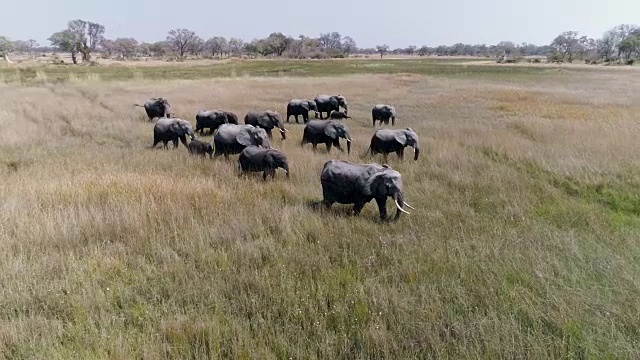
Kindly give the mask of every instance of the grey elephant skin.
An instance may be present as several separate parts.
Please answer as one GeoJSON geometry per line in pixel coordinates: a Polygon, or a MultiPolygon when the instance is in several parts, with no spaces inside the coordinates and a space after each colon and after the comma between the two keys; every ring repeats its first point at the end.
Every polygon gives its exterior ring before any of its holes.
{"type": "Polygon", "coordinates": [[[346,119],[350,119],[352,118],[345,113],[346,112],[340,111],[332,111],[329,117],[329,119],[334,120],[341,120],[346,119]]]}
{"type": "Polygon", "coordinates": [[[281,168],[285,170],[287,179],[289,176],[289,166],[287,157],[281,152],[277,150],[264,148],[253,146],[248,146],[240,154],[238,161],[239,166],[242,173],[263,171],[263,180],[265,180],[269,174],[273,178],[275,177],[276,169],[281,168]]]}
{"type": "Polygon", "coordinates": [[[202,141],[194,139],[189,142],[188,146],[188,150],[190,154],[195,155],[199,155],[203,157],[205,157],[207,153],[211,158],[213,154],[213,146],[209,143],[202,141]]]}
{"type": "Polygon", "coordinates": [[[195,131],[203,134],[204,129],[209,129],[212,134],[217,128],[223,124],[238,124],[238,118],[236,114],[225,110],[215,109],[217,110],[205,110],[199,111],[196,115],[196,127],[195,131]]]}
{"type": "Polygon", "coordinates": [[[340,145],[340,138],[346,139],[347,143],[347,153],[350,154],[352,138],[349,133],[349,129],[342,122],[331,120],[327,121],[319,120],[311,120],[306,125],[303,132],[303,138],[301,142],[301,147],[310,142],[316,151],[318,142],[326,144],[327,150],[329,153],[333,145],[341,151],[344,151],[340,145]]]}
{"type": "Polygon", "coordinates": [[[345,115],[348,111],[346,98],[341,95],[330,95],[322,94],[317,96],[314,100],[316,104],[318,111],[316,111],[315,117],[318,118],[323,119],[323,113],[327,112],[327,117],[329,117],[332,111],[339,111],[340,107],[344,108],[345,115]]]}
{"type": "Polygon", "coordinates": [[[225,159],[228,159],[229,155],[233,155],[241,153],[247,146],[261,146],[265,148],[271,148],[267,133],[264,129],[250,125],[223,124],[218,129],[213,139],[214,145],[214,158],[224,154],[225,159]]]}
{"type": "Polygon", "coordinates": [[[380,129],[375,132],[371,139],[369,150],[371,156],[378,154],[383,154],[386,162],[387,154],[394,152],[397,154],[400,159],[403,159],[405,147],[410,146],[414,148],[414,160],[418,160],[420,152],[418,136],[414,130],[410,128],[406,128],[404,129],[380,129]]]}
{"type": "Polygon", "coordinates": [[[325,163],[320,177],[323,193],[323,204],[329,209],[334,203],[345,204],[353,204],[353,215],[359,215],[364,206],[372,200],[375,199],[378,206],[381,220],[387,220],[386,200],[388,196],[392,198],[397,208],[394,220],[398,220],[401,212],[409,213],[402,208],[405,206],[412,207],[404,202],[403,182],[401,174],[387,165],[382,165],[374,163],[368,164],[359,164],[338,160],[330,160],[325,163]]]}
{"type": "Polygon", "coordinates": [[[138,104],[134,104],[133,106],[144,107],[146,113],[150,121],[156,118],[167,118],[171,117],[171,107],[167,99],[161,98],[151,98],[142,105],[138,104]]]}
{"type": "Polygon", "coordinates": [[[377,121],[379,121],[381,125],[384,121],[385,126],[389,124],[390,119],[393,127],[395,125],[396,115],[396,111],[393,106],[381,104],[376,104],[372,109],[372,114],[373,126],[375,126],[377,121]]]}
{"type": "Polygon", "coordinates": [[[299,123],[299,119],[298,116],[302,116],[304,124],[309,121],[309,112],[312,110],[317,113],[318,109],[315,101],[307,99],[291,99],[287,106],[287,115],[286,122],[289,122],[291,116],[294,116],[296,123],[299,123]]]}
{"type": "Polygon", "coordinates": [[[277,128],[280,132],[283,140],[285,140],[287,131],[284,127],[282,117],[279,113],[271,110],[264,111],[251,111],[247,113],[244,119],[245,124],[252,125],[264,129],[271,140],[273,138],[272,133],[272,129],[277,128]]]}
{"type": "Polygon", "coordinates": [[[166,149],[168,141],[173,141],[174,147],[175,149],[178,145],[178,139],[182,142],[184,146],[188,148],[186,141],[187,136],[194,140],[194,132],[191,123],[185,120],[177,118],[160,118],[154,126],[154,140],[152,148],[154,148],[159,142],[163,142],[166,149]]]}

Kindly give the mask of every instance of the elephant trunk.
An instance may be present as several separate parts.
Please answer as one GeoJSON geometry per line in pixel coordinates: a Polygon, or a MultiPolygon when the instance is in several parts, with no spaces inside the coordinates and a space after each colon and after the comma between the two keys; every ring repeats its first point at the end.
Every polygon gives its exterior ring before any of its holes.
{"type": "Polygon", "coordinates": [[[420,150],[418,146],[416,145],[414,148],[414,162],[416,159],[417,161],[420,153],[420,150]]]}
{"type": "Polygon", "coordinates": [[[351,149],[351,145],[352,141],[351,137],[347,136],[346,138],[347,144],[347,154],[350,154],[351,149]]]}
{"type": "Polygon", "coordinates": [[[410,214],[410,213],[403,209],[404,203],[405,205],[404,198],[402,192],[399,192],[393,195],[394,202],[397,208],[396,214],[393,221],[397,221],[400,217],[401,212],[408,214],[410,214]]]}
{"type": "Polygon", "coordinates": [[[286,140],[286,134],[287,130],[285,129],[283,124],[281,123],[283,122],[278,122],[278,127],[282,137],[282,140],[286,140]]]}
{"type": "Polygon", "coordinates": [[[289,167],[287,163],[286,163],[282,166],[285,171],[287,179],[288,178],[290,177],[290,172],[289,167]]]}

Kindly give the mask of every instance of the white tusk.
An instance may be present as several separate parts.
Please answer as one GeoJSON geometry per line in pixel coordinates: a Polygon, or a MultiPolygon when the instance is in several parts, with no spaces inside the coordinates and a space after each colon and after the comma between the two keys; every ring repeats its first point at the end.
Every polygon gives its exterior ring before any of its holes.
{"type": "Polygon", "coordinates": [[[289,132],[289,130],[285,129],[284,128],[284,132],[289,132]]]}
{"type": "Polygon", "coordinates": [[[394,200],[395,204],[398,209],[398,210],[402,211],[402,212],[410,215],[410,213],[401,208],[398,202],[396,201],[398,200],[394,200]]]}
{"type": "Polygon", "coordinates": [[[417,210],[415,208],[408,204],[409,203],[404,202],[404,205],[410,208],[410,209],[417,210]]]}

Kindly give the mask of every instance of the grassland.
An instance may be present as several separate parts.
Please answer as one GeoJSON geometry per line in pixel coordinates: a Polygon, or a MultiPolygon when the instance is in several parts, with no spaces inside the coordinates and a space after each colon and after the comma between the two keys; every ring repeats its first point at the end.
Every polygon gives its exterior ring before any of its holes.
{"type": "MultiPolygon", "coordinates": [[[[324,60],[245,60],[235,59],[176,62],[148,61],[109,62],[104,66],[44,65],[32,65],[28,62],[21,65],[0,67],[0,81],[25,84],[50,82],[55,83],[66,82],[70,80],[103,80],[107,81],[140,80],[190,80],[226,77],[313,77],[336,76],[359,74],[394,74],[403,73],[444,77],[471,77],[481,79],[494,79],[499,78],[505,81],[544,76],[562,67],[556,65],[520,66],[495,66],[495,62],[480,58],[429,58],[423,59],[346,59],[324,60]]],[[[573,71],[585,71],[581,66],[572,66],[573,71]]]]}
{"type": "Polygon", "coordinates": [[[380,67],[344,63],[323,76],[322,69],[333,69],[337,62],[252,62],[193,69],[187,66],[142,69],[136,77],[122,75],[127,69],[103,67],[49,67],[25,70],[17,82],[9,78],[19,70],[3,67],[0,88],[0,359],[100,358],[104,359],[219,358],[367,359],[374,358],[617,358],[640,358],[640,158],[638,154],[640,73],[636,71],[584,70],[423,63],[402,59],[380,67]],[[283,110],[289,97],[311,97],[320,92],[338,92],[349,98],[351,119],[347,122],[356,140],[351,155],[299,147],[303,125],[289,124],[289,139],[273,143],[290,158],[292,175],[263,183],[259,176],[242,179],[236,175],[235,162],[204,160],[187,156],[186,148],[150,150],[153,126],[133,103],[156,95],[169,98],[177,115],[192,121],[197,109],[222,108],[242,114],[251,109],[283,110]],[[319,172],[326,159],[337,158],[358,162],[381,161],[362,157],[373,130],[368,116],[372,105],[379,102],[394,104],[399,112],[397,127],[411,126],[421,136],[422,156],[417,162],[390,157],[389,164],[403,174],[407,199],[417,210],[393,224],[378,224],[376,205],[368,204],[359,218],[349,217],[347,206],[337,206],[329,213],[318,212],[307,204],[321,198],[319,172]],[[272,69],[280,67],[313,69],[295,76],[276,76],[272,69]],[[85,70],[100,76],[79,76],[85,70]],[[237,77],[227,76],[235,65],[237,77]]]}

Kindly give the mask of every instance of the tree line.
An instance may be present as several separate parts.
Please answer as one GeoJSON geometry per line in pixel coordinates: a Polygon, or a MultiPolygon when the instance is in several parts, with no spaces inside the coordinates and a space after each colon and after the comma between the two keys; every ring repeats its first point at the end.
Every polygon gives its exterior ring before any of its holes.
{"type": "Polygon", "coordinates": [[[74,63],[90,61],[93,54],[98,53],[104,57],[122,59],[144,57],[161,57],[172,56],[182,59],[190,56],[199,57],[282,57],[298,59],[342,58],[356,54],[385,56],[389,54],[402,55],[437,56],[468,56],[510,58],[526,56],[544,56],[556,61],[572,61],[576,59],[618,61],[632,61],[640,56],[640,27],[633,25],[619,25],[605,32],[600,39],[592,39],[573,31],[564,32],[554,38],[550,44],[540,46],[527,43],[518,44],[510,41],[503,41],[494,45],[460,43],[452,45],[443,45],[435,47],[411,45],[405,48],[390,49],[387,44],[379,45],[374,48],[359,48],[354,40],[337,32],[322,33],[316,38],[301,35],[295,38],[276,31],[264,38],[252,40],[248,42],[236,37],[226,38],[218,35],[204,40],[193,31],[186,29],[178,29],[170,30],[163,41],[151,43],[139,42],[134,38],[122,38],[110,39],[105,37],[106,29],[104,25],[79,19],[69,21],[66,28],[51,35],[48,39],[50,46],[40,46],[35,40],[13,41],[0,35],[0,55],[5,57],[14,52],[31,54],[49,52],[68,53],[74,63]]]}

